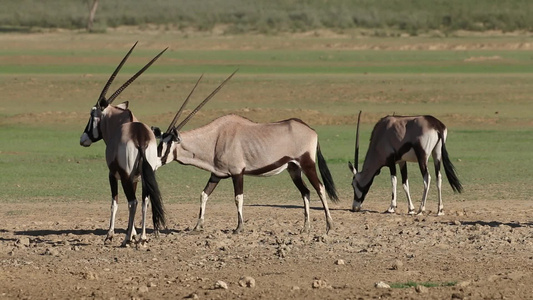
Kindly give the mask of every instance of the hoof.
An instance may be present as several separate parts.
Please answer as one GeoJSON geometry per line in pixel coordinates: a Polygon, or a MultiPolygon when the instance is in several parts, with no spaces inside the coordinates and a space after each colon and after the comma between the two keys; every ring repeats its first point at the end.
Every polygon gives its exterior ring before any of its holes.
{"type": "Polygon", "coordinates": [[[243,232],[243,228],[242,227],[238,227],[231,232],[234,234],[241,234],[243,232]]]}
{"type": "Polygon", "coordinates": [[[141,239],[135,243],[136,249],[143,248],[147,247],[148,245],[148,240],[146,239],[141,239]]]}
{"type": "Polygon", "coordinates": [[[195,227],[191,230],[191,232],[200,233],[204,231],[204,228],[202,227],[197,227],[199,226],[195,227]]]}
{"type": "Polygon", "coordinates": [[[120,248],[121,247],[124,248],[128,248],[132,246],[133,243],[134,245],[134,242],[130,240],[128,241],[129,240],[124,240],[121,244],[120,248]]]}
{"type": "Polygon", "coordinates": [[[408,215],[415,215],[415,210],[413,209],[408,211],[408,215]]]}
{"type": "Polygon", "coordinates": [[[108,245],[112,243],[113,238],[112,234],[110,237],[109,235],[105,238],[104,243],[104,245],[108,245]]]}
{"type": "Polygon", "coordinates": [[[395,207],[389,207],[385,212],[385,213],[394,214],[395,212],[395,207]]]}
{"type": "Polygon", "coordinates": [[[445,214],[442,210],[438,212],[437,215],[437,216],[441,216],[445,215],[445,214]]]}
{"type": "Polygon", "coordinates": [[[300,234],[309,234],[310,232],[310,228],[307,228],[305,227],[300,230],[300,234]]]}

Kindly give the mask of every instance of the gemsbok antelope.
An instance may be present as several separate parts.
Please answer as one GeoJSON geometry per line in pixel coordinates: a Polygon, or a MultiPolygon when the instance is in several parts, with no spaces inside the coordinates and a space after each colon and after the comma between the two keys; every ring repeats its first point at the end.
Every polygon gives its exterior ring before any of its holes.
{"type": "MultiPolygon", "coordinates": [[[[309,202],[310,192],[302,179],[302,172],[306,175],[311,184],[318,193],[325,211],[327,232],[332,228],[332,220],[327,203],[326,194],[336,203],[338,199],[333,180],[320,149],[316,132],[299,119],[290,119],[273,123],[262,124],[253,122],[243,117],[235,115],[229,115],[223,116],[202,127],[188,131],[180,132],[181,128],[190,118],[192,114],[177,126],[175,125],[183,108],[187,102],[187,98],[166,131],[162,134],[158,149],[163,165],[173,161],[186,165],[192,165],[212,173],[201,195],[201,202],[199,216],[197,223],[193,230],[198,231],[203,229],[206,204],[209,196],[214,190],[221,179],[231,178],[233,182],[236,208],[238,212],[238,223],[234,233],[240,233],[243,229],[243,175],[268,176],[276,175],[287,168],[294,183],[301,193],[304,203],[305,224],[302,231],[308,232],[310,228],[309,213],[309,202]],[[317,175],[314,156],[318,156],[318,164],[325,186],[320,181],[317,175]]],[[[195,109],[193,113],[206,103],[207,98],[195,109]]]]}
{"type": "Polygon", "coordinates": [[[128,107],[128,101],[115,106],[111,104],[126,87],[130,84],[164,53],[166,49],[161,52],[125,83],[106,100],[106,92],[117,74],[137,44],[136,42],[117,67],[105,85],[95,105],[91,110],[90,118],[80,140],[80,145],[87,147],[103,138],[106,145],[106,160],[109,170],[109,181],[112,195],[110,225],[105,242],[112,240],[114,235],[115,219],[118,207],[118,180],[120,180],[125,194],[128,201],[129,217],[127,233],[122,245],[124,246],[134,239],[137,234],[135,229],[134,220],[137,204],[136,193],[137,183],[140,177],[142,184],[142,232],[138,242],[144,243],[146,239],[146,220],[147,200],[149,196],[152,208],[154,231],[157,234],[160,227],[165,225],[164,211],[160,194],[154,171],[160,166],[160,160],[157,155],[157,141],[150,127],[138,121],[128,107]]]}
{"type": "Polygon", "coordinates": [[[356,134],[356,140],[354,166],[349,162],[349,167],[353,174],[352,184],[354,191],[353,211],[359,211],[372,184],[375,176],[379,174],[382,167],[387,166],[391,172],[392,190],[392,200],[387,212],[394,213],[397,205],[396,198],[396,188],[397,184],[395,163],[399,164],[402,177],[402,184],[408,200],[408,214],[414,214],[414,208],[409,191],[406,162],[418,162],[424,181],[424,190],[418,215],[424,213],[431,178],[428,171],[428,161],[431,154],[433,158],[436,174],[438,198],[438,215],[443,215],[443,208],[441,187],[442,183],[440,168],[442,162],[449,182],[454,192],[462,192],[463,188],[457,176],[454,166],[450,160],[445,146],[447,134],[447,128],[442,122],[432,116],[387,116],[378,121],[372,132],[369,146],[362,170],[358,171],[359,137],[359,125],[361,112],[359,112],[356,134]]]}

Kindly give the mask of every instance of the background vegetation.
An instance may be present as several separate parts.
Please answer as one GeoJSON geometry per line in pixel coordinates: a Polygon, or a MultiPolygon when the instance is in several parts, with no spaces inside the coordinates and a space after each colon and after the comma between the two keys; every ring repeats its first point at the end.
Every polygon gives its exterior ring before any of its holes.
{"type": "MultiPolygon", "coordinates": [[[[141,41],[110,89],[117,87],[163,48],[171,47],[156,63],[121,95],[117,102],[130,101],[130,107],[140,121],[165,128],[201,73],[206,74],[190,104],[197,103],[238,66],[239,72],[228,84],[187,126],[186,130],[205,124],[224,114],[237,113],[259,122],[275,121],[291,117],[301,118],[317,130],[322,148],[338,187],[343,207],[348,208],[353,195],[347,163],[353,156],[355,119],[359,110],[363,110],[360,162],[364,159],[372,126],[381,117],[388,114],[432,114],[449,126],[448,149],[465,187],[465,194],[454,195],[448,185],[444,185],[444,202],[478,200],[531,200],[531,149],[533,145],[532,57],[530,51],[515,47],[531,43],[531,37],[471,37],[440,39],[426,37],[386,38],[373,37],[354,39],[343,37],[278,37],[254,35],[181,37],[179,32],[142,31],[84,34],[74,31],[28,34],[2,34],[0,40],[0,202],[109,201],[109,191],[103,141],[86,148],[79,147],[79,138],[87,122],[90,109],[108,77],[135,40],[141,41]]],[[[157,174],[166,202],[196,201],[208,178],[208,172],[174,163],[160,169],[157,174]]],[[[246,203],[301,203],[300,197],[287,173],[269,178],[246,177],[246,203]]],[[[390,181],[388,171],[384,169],[375,182],[367,199],[386,202],[390,199],[390,181]]],[[[409,167],[413,199],[420,199],[423,182],[415,164],[409,167]]],[[[231,201],[232,183],[228,179],[220,184],[210,201],[231,201]]],[[[428,207],[434,210],[436,190],[432,184],[428,207]]],[[[400,209],[405,209],[404,197],[400,190],[400,209]]]]}
{"type": "MultiPolygon", "coordinates": [[[[481,31],[491,30],[512,31],[522,30],[529,31],[533,30],[533,2],[528,0],[431,0],[259,0],[255,1],[243,0],[186,0],[178,1],[156,0],[101,0],[97,9],[94,27],[96,31],[104,31],[108,28],[126,25],[141,26],[156,24],[164,27],[191,28],[207,32],[218,25],[225,25],[224,32],[229,34],[249,32],[257,32],[271,34],[282,32],[297,32],[321,29],[331,29],[337,31],[356,28],[371,29],[372,35],[388,35],[391,31],[415,35],[430,31],[439,31],[446,34],[458,30],[481,31]]],[[[2,0],[0,14],[0,29],[4,31],[25,30],[40,28],[58,28],[81,29],[86,27],[91,4],[93,0],[49,0],[45,1],[25,0],[2,0]]]]}

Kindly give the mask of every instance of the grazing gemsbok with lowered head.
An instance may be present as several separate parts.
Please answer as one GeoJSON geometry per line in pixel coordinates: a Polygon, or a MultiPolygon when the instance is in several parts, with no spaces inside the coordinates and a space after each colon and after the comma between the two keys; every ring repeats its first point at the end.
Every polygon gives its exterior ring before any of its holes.
{"type": "MultiPolygon", "coordinates": [[[[334,183],[319,146],[316,132],[299,119],[291,119],[273,123],[263,124],[256,123],[236,115],[228,115],[221,117],[202,127],[181,133],[180,130],[191,115],[177,126],[175,126],[180,114],[188,99],[183,104],[161,139],[158,149],[163,165],[174,160],[185,165],[192,165],[212,173],[201,195],[201,203],[198,222],[193,230],[197,231],[203,229],[205,209],[208,198],[222,178],[232,178],[234,188],[235,202],[238,212],[238,223],[234,233],[240,233],[243,229],[243,175],[268,176],[275,175],[287,169],[294,183],[301,193],[304,203],[305,221],[303,231],[308,232],[310,228],[309,213],[309,202],[310,192],[302,179],[302,172],[305,174],[321,199],[326,215],[326,231],[332,229],[332,220],[328,207],[326,192],[334,202],[338,201],[334,183]],[[317,156],[319,168],[325,187],[320,181],[317,175],[315,164],[315,156],[317,156]]],[[[205,100],[198,107],[205,104],[205,100]]]]}
{"type": "Polygon", "coordinates": [[[157,234],[160,227],[165,225],[165,218],[160,194],[154,171],[160,166],[160,160],[157,155],[157,141],[150,127],[138,121],[128,108],[128,101],[115,106],[111,105],[121,92],[139,76],[167,50],[165,49],[160,53],[125,83],[113,94],[106,100],[106,92],[117,74],[137,44],[136,42],[112,74],[102,91],[95,105],[91,110],[91,115],[85,130],[80,139],[80,144],[85,147],[89,147],[92,143],[103,139],[106,145],[106,160],[109,170],[109,179],[112,197],[110,225],[106,240],[112,240],[114,234],[115,218],[118,206],[118,180],[120,180],[128,201],[129,215],[128,227],[126,237],[122,244],[124,246],[135,238],[136,232],[134,224],[134,219],[137,206],[136,189],[140,177],[142,184],[142,233],[139,240],[141,243],[146,241],[146,222],[147,198],[150,198],[152,208],[154,231],[157,234]]]}
{"type": "Polygon", "coordinates": [[[391,205],[387,211],[394,214],[396,207],[396,187],[397,183],[395,163],[399,164],[402,177],[402,184],[408,200],[408,214],[414,214],[414,207],[410,195],[407,174],[407,162],[418,162],[424,181],[424,190],[420,207],[418,214],[424,213],[431,178],[428,171],[428,161],[431,154],[433,158],[437,180],[438,202],[438,215],[443,215],[443,209],[441,188],[442,182],[440,167],[442,162],[450,185],[455,192],[462,192],[463,188],[456,174],[455,168],[450,160],[445,146],[447,134],[447,128],[442,122],[432,116],[387,116],[378,121],[372,132],[368,151],[361,171],[358,170],[359,136],[359,124],[361,112],[359,112],[356,134],[356,140],[354,166],[349,162],[349,168],[354,174],[352,183],[354,191],[353,211],[359,211],[364,200],[372,184],[374,177],[379,174],[382,167],[386,166],[390,169],[392,185],[392,198],[391,205]]]}

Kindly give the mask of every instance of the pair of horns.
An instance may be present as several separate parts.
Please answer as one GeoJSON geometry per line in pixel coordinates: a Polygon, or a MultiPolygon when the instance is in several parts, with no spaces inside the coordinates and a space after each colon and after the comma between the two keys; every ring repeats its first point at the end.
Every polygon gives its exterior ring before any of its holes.
{"type": "Polygon", "coordinates": [[[166,133],[170,133],[173,129],[180,130],[199,110],[219,91],[233,76],[238,70],[237,69],[227,78],[207,97],[181,122],[176,127],[175,125],[194,91],[203,77],[203,73],[200,77],[187,97],[174,117],[167,130],[166,129],[166,133]]]}
{"type": "Polygon", "coordinates": [[[360,111],[358,115],[357,125],[356,132],[355,148],[354,161],[355,170],[358,170],[359,149],[359,129],[360,119],[362,111],[360,111]]]}
{"type": "Polygon", "coordinates": [[[112,103],[120,94],[123,90],[127,87],[143,73],[147,69],[169,48],[167,47],[162,51],[147,64],[133,76],[127,81],[118,89],[107,99],[105,97],[108,90],[111,84],[122,67],[136,46],[138,42],[136,42],[122,60],[113,73],[110,77],[103,89],[100,95],[96,105],[100,108],[100,102],[103,101],[108,105],[112,103]]]}

